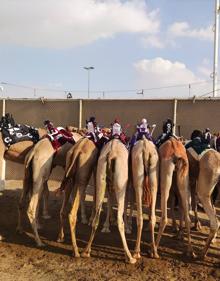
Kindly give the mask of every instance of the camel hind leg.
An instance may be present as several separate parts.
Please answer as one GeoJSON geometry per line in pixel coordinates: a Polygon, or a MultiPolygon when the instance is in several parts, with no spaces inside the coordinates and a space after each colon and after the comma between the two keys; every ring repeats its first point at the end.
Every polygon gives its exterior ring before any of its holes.
{"type": "Polygon", "coordinates": [[[192,209],[194,213],[194,225],[193,230],[197,230],[198,231],[202,229],[202,227],[198,217],[198,212],[197,208],[198,202],[197,188],[197,180],[195,179],[191,179],[190,182],[191,195],[191,199],[192,209]]]}
{"type": "Polygon", "coordinates": [[[136,261],[136,259],[132,257],[132,256],[128,248],[127,242],[125,236],[125,228],[123,218],[124,208],[125,198],[126,186],[128,185],[125,185],[123,189],[124,190],[117,191],[116,192],[116,197],[118,205],[118,212],[117,217],[118,227],[121,238],[123,244],[124,250],[129,261],[129,263],[134,264],[136,261]]]}
{"type": "Polygon", "coordinates": [[[75,257],[80,257],[76,240],[75,229],[77,218],[77,212],[79,207],[80,201],[80,187],[76,185],[74,187],[74,191],[73,202],[71,211],[69,215],[69,219],[71,234],[73,250],[75,255],[75,257]]]}
{"type": "Polygon", "coordinates": [[[25,214],[25,206],[28,193],[28,185],[25,185],[24,183],[24,185],[21,196],[19,200],[18,207],[18,222],[16,231],[21,234],[22,232],[23,234],[23,224],[22,224],[24,220],[25,214]]]}
{"type": "Polygon", "coordinates": [[[39,205],[39,199],[41,195],[43,188],[43,183],[41,181],[33,182],[33,191],[27,212],[28,217],[30,221],[34,234],[35,240],[37,244],[39,247],[44,246],[39,236],[37,226],[38,221],[39,205]]]}
{"type": "Polygon", "coordinates": [[[197,190],[198,196],[202,204],[204,209],[210,220],[210,232],[206,242],[206,244],[202,252],[201,257],[202,259],[206,256],[208,249],[219,228],[219,224],[218,219],[216,215],[215,209],[211,202],[211,195],[213,191],[218,180],[215,176],[213,171],[211,170],[210,170],[208,175],[202,171],[200,171],[197,190]]]}
{"type": "Polygon", "coordinates": [[[191,256],[195,256],[194,255],[192,247],[191,238],[190,232],[191,224],[189,213],[189,182],[188,175],[183,175],[181,169],[178,169],[177,174],[177,184],[181,200],[181,208],[183,212],[185,220],[185,224],[187,231],[188,243],[187,254],[191,256]]]}
{"type": "Polygon", "coordinates": [[[33,230],[35,239],[38,246],[44,246],[44,245],[41,240],[38,233],[38,229],[39,205],[39,199],[41,198],[42,192],[44,188],[44,184],[48,179],[50,174],[52,163],[53,158],[52,155],[46,159],[42,159],[37,156],[35,160],[32,160],[32,165],[33,173],[32,171],[33,185],[33,189],[27,213],[29,219],[33,230]]]}
{"type": "Polygon", "coordinates": [[[156,222],[156,201],[157,197],[158,181],[158,167],[150,167],[149,174],[150,185],[151,193],[151,197],[152,199],[150,207],[150,224],[151,242],[151,257],[155,258],[159,258],[159,257],[155,243],[155,236],[154,234],[156,222]]]}
{"type": "Polygon", "coordinates": [[[136,242],[134,258],[137,259],[141,257],[140,252],[141,237],[143,226],[143,211],[142,206],[143,188],[143,183],[144,179],[142,175],[142,177],[141,184],[140,184],[136,186],[135,187],[136,200],[137,210],[137,218],[136,216],[137,224],[137,238],[136,242]]]}
{"type": "Polygon", "coordinates": [[[68,204],[70,196],[72,189],[71,183],[69,182],[68,182],[65,187],[64,192],[64,197],[62,202],[62,206],[60,212],[60,225],[59,232],[57,240],[57,242],[61,243],[64,242],[65,237],[64,232],[64,219],[66,215],[67,204],[68,204]]]}
{"type": "Polygon", "coordinates": [[[167,214],[167,203],[171,186],[172,182],[172,178],[175,166],[172,160],[161,159],[161,166],[160,168],[161,172],[160,176],[161,198],[161,213],[162,211],[160,223],[159,230],[156,241],[156,249],[158,248],[160,241],[161,238],[168,221],[167,214]]]}
{"type": "Polygon", "coordinates": [[[96,187],[95,208],[95,211],[92,223],[92,231],[88,242],[87,245],[81,254],[82,257],[90,257],[91,247],[99,222],[100,215],[105,195],[106,187],[106,170],[107,164],[108,163],[104,162],[100,170],[102,171],[98,171],[97,178],[99,175],[99,179],[98,177],[96,187]]]}
{"type": "Polygon", "coordinates": [[[44,188],[42,194],[43,204],[43,208],[42,217],[45,219],[49,219],[52,217],[49,214],[48,208],[49,196],[49,190],[47,180],[44,184],[44,188]]]}

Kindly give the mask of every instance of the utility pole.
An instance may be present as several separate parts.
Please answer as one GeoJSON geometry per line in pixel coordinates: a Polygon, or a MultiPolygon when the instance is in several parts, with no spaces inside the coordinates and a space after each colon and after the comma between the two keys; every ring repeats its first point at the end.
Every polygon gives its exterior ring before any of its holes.
{"type": "Polygon", "coordinates": [[[88,100],[90,97],[90,70],[93,70],[95,68],[92,66],[88,67],[84,67],[85,70],[87,70],[88,76],[88,100]]]}
{"type": "Polygon", "coordinates": [[[214,54],[213,71],[213,97],[216,97],[217,84],[218,78],[218,46],[219,28],[219,13],[220,9],[219,4],[219,0],[215,0],[215,16],[214,33],[214,54]]]}

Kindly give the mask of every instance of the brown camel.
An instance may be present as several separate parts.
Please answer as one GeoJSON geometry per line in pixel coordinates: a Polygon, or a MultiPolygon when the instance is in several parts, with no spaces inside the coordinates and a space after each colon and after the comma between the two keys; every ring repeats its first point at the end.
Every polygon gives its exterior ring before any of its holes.
{"type": "MultiPolygon", "coordinates": [[[[102,150],[98,160],[96,178],[96,186],[95,215],[92,224],[92,230],[90,238],[88,243],[86,247],[81,255],[83,257],[90,257],[91,247],[92,242],[94,238],[95,232],[98,226],[101,209],[105,194],[106,188],[107,188],[109,196],[115,194],[118,205],[118,210],[117,219],[118,227],[126,255],[130,263],[135,263],[136,259],[132,257],[132,256],[128,248],[125,236],[125,229],[123,219],[124,208],[126,189],[128,181],[128,151],[124,145],[118,139],[114,139],[107,143],[102,150]]],[[[76,242],[75,234],[76,216],[76,212],[79,201],[80,195],[79,189],[76,190],[76,195],[72,210],[69,217],[71,228],[73,246],[76,256],[79,256],[78,248],[76,242]]]]}
{"type": "Polygon", "coordinates": [[[187,156],[185,148],[182,143],[178,140],[176,138],[172,137],[160,146],[159,150],[160,162],[160,177],[161,199],[161,209],[162,213],[159,230],[156,242],[156,247],[158,248],[160,240],[164,230],[167,223],[167,203],[172,182],[174,170],[176,170],[176,175],[177,185],[181,200],[181,206],[184,215],[186,228],[187,229],[188,243],[187,254],[193,255],[193,251],[191,243],[190,228],[189,205],[189,198],[188,200],[189,192],[189,184],[188,180],[189,170],[189,165],[187,156]]]}
{"type": "MultiPolygon", "coordinates": [[[[191,197],[191,201],[192,209],[194,212],[194,224],[193,229],[196,230],[201,230],[201,224],[198,217],[197,204],[198,203],[197,196],[196,188],[198,179],[199,171],[199,155],[195,152],[193,148],[190,148],[186,149],[188,161],[189,163],[189,186],[191,197]]],[[[176,186],[176,176],[174,173],[171,190],[172,190],[171,215],[172,213],[172,226],[174,231],[177,232],[177,226],[175,216],[175,210],[174,212],[176,200],[175,194],[180,201],[180,196],[179,192],[176,186]]],[[[179,229],[180,231],[178,235],[180,238],[183,233],[183,216],[181,208],[181,203],[179,206],[179,212],[181,217],[180,220],[180,224],[179,229]]]]}
{"type": "Polygon", "coordinates": [[[151,246],[152,248],[151,253],[152,257],[158,258],[158,256],[155,245],[154,234],[154,230],[156,222],[156,217],[155,213],[157,192],[158,184],[159,160],[157,150],[154,144],[150,141],[145,138],[143,140],[139,140],[133,148],[131,152],[132,162],[133,185],[135,190],[136,195],[137,213],[137,238],[134,257],[136,258],[140,258],[140,246],[143,223],[142,200],[144,194],[147,201],[147,205],[150,206],[150,220],[151,242],[151,246]]]}
{"type": "MultiPolygon", "coordinates": [[[[67,204],[73,189],[73,204],[70,216],[69,214],[70,219],[71,231],[73,244],[76,245],[75,232],[76,217],[80,201],[82,205],[83,200],[85,197],[85,191],[89,181],[93,172],[95,173],[98,156],[99,151],[94,142],[87,138],[83,138],[70,149],[67,154],[66,161],[65,176],[63,181],[61,185],[65,187],[64,192],[64,197],[62,207],[60,211],[60,229],[58,237],[58,242],[64,242],[64,219],[66,215],[67,204]]],[[[75,245],[74,247],[76,257],[79,257],[78,249],[75,245]]]]}
{"type": "Polygon", "coordinates": [[[199,170],[200,168],[199,174],[197,190],[198,197],[203,206],[204,209],[210,221],[210,232],[208,237],[204,248],[201,255],[201,258],[205,258],[210,244],[217,233],[220,224],[216,215],[215,207],[212,204],[211,199],[211,195],[215,187],[219,180],[220,174],[220,153],[212,149],[210,149],[201,157],[199,165],[199,170]]]}
{"type": "MultiPolygon", "coordinates": [[[[26,158],[25,163],[25,171],[24,184],[22,193],[19,204],[19,210],[18,225],[17,229],[21,234],[23,231],[21,222],[24,215],[24,211],[26,198],[29,193],[31,198],[27,212],[30,222],[32,226],[36,241],[38,246],[44,246],[39,236],[37,228],[37,223],[39,204],[39,200],[46,185],[52,170],[55,166],[59,165],[64,167],[65,165],[67,151],[74,145],[67,143],[64,145],[56,152],[52,146],[51,142],[48,138],[44,138],[38,142],[29,153],[26,158]]],[[[73,137],[76,142],[83,137],[76,133],[73,133],[73,137]]]]}

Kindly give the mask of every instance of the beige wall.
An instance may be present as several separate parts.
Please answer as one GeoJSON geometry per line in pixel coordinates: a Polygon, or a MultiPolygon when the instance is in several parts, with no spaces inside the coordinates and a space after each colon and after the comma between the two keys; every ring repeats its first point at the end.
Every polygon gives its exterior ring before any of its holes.
{"type": "MultiPolygon", "coordinates": [[[[71,125],[78,126],[79,118],[79,100],[72,100],[46,101],[43,103],[39,100],[6,100],[6,112],[10,112],[14,117],[17,123],[32,125],[38,127],[43,127],[43,121],[47,119],[51,120],[57,126],[62,126],[71,125]]],[[[23,165],[18,164],[7,161],[6,166],[6,179],[21,179],[23,176],[23,165]]],[[[55,179],[60,179],[62,175],[62,169],[57,168],[53,172],[52,177],[55,179]]]]}
{"type": "Polygon", "coordinates": [[[198,129],[203,130],[208,127],[210,128],[212,132],[216,132],[220,131],[220,100],[196,100],[193,104],[193,100],[179,100],[177,107],[177,125],[181,125],[181,133],[184,137],[189,138],[191,133],[194,129],[198,129]]]}
{"type": "MultiPolygon", "coordinates": [[[[130,126],[127,130],[128,135],[131,135],[134,130],[136,123],[140,121],[143,117],[147,118],[150,124],[156,123],[157,125],[155,132],[155,136],[159,135],[161,131],[161,126],[164,119],[169,118],[173,118],[174,110],[174,100],[99,100],[82,100],[82,126],[85,126],[85,120],[91,116],[96,116],[97,121],[100,125],[109,126],[113,121],[115,117],[119,118],[123,126],[130,124],[130,126]]],[[[48,100],[43,103],[39,100],[6,100],[6,112],[11,112],[18,123],[23,123],[39,127],[42,126],[45,119],[49,119],[53,121],[56,126],[65,126],[71,124],[78,127],[79,121],[79,100],[48,100]]],[[[181,127],[181,135],[188,138],[194,128],[203,129],[209,126],[212,131],[220,131],[220,126],[219,122],[220,118],[220,100],[196,100],[194,103],[193,100],[178,100],[177,105],[177,120],[176,125],[181,127]]],[[[23,175],[23,166],[8,162],[6,168],[6,179],[20,179],[23,175]]],[[[56,169],[53,173],[53,178],[61,178],[62,174],[61,169],[56,169]]],[[[2,101],[0,101],[0,113],[2,113],[2,101]]]]}
{"type": "Polygon", "coordinates": [[[113,122],[116,117],[120,120],[122,125],[130,124],[130,126],[127,130],[127,132],[130,136],[133,133],[136,125],[143,117],[147,118],[150,124],[156,123],[157,127],[155,131],[155,135],[159,134],[161,129],[161,121],[168,117],[173,118],[173,108],[174,100],[168,100],[164,101],[160,100],[92,100],[90,101],[83,101],[83,113],[82,124],[85,124],[85,120],[90,116],[96,116],[97,121],[100,125],[109,126],[113,122]]]}

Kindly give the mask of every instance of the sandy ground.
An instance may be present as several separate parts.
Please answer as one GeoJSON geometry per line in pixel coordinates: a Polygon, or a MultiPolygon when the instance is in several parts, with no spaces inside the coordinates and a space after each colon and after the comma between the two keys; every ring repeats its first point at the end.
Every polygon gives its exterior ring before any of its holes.
{"type": "MultiPolygon", "coordinates": [[[[76,259],[72,257],[72,252],[70,235],[68,221],[66,225],[67,238],[64,244],[60,244],[56,242],[59,222],[58,220],[61,203],[61,198],[55,197],[52,191],[55,188],[56,184],[51,183],[50,188],[51,193],[49,205],[49,210],[52,218],[46,221],[41,220],[43,227],[40,234],[46,246],[41,249],[36,247],[28,220],[25,221],[25,234],[21,235],[16,234],[17,212],[17,205],[21,191],[21,183],[15,182],[9,182],[6,189],[0,199],[0,234],[4,236],[4,240],[0,244],[0,280],[9,281],[44,280],[48,281],[61,280],[78,280],[82,281],[93,280],[174,280],[220,280],[220,241],[219,236],[216,244],[213,244],[205,261],[195,260],[188,258],[185,253],[186,243],[175,239],[174,235],[169,224],[161,241],[161,245],[159,251],[161,258],[157,260],[149,258],[149,231],[144,231],[142,237],[142,252],[144,257],[134,265],[126,264],[121,242],[117,228],[114,225],[110,234],[101,233],[99,228],[95,238],[90,259],[76,259]]],[[[205,216],[201,213],[203,228],[201,232],[192,231],[193,244],[196,254],[200,252],[205,242],[208,231],[208,223],[205,216]]],[[[91,228],[78,222],[77,225],[77,243],[82,250],[88,240],[91,228]]],[[[136,234],[136,223],[134,216],[133,221],[133,234],[127,236],[128,243],[130,250],[134,249],[136,234]]],[[[87,202],[86,206],[88,216],[91,211],[91,202],[87,202]]],[[[102,225],[104,217],[102,213],[100,226],[102,225]]],[[[147,219],[143,225],[147,226],[147,219]]],[[[218,217],[220,212],[218,208],[218,217]]]]}

